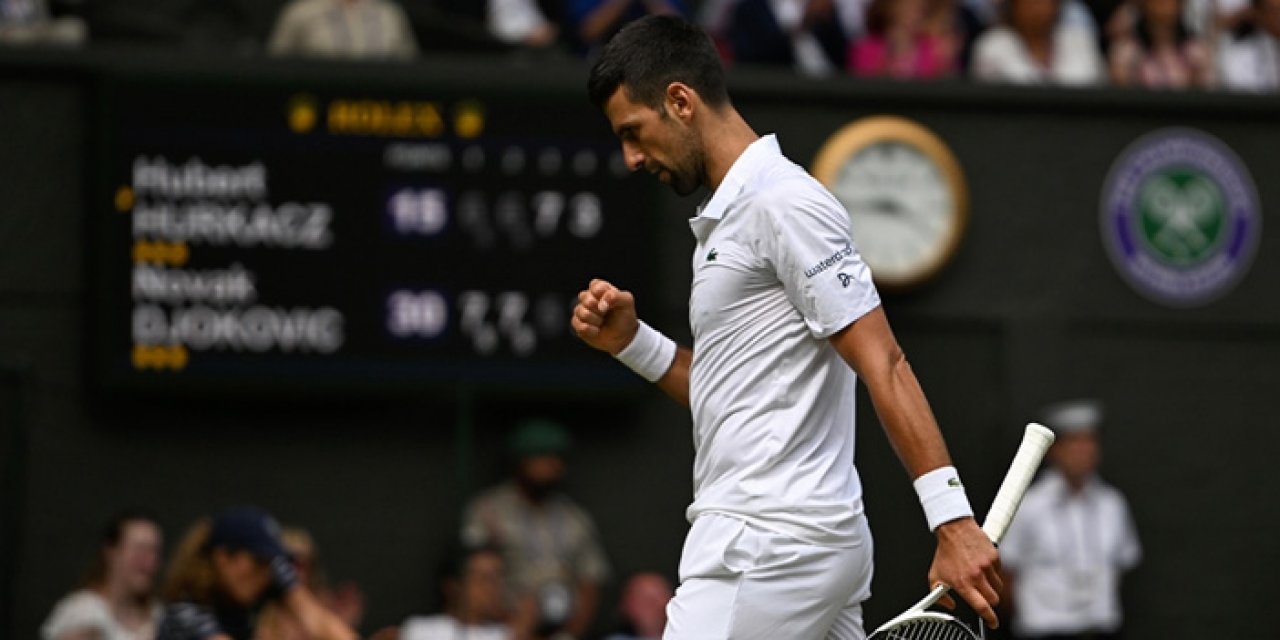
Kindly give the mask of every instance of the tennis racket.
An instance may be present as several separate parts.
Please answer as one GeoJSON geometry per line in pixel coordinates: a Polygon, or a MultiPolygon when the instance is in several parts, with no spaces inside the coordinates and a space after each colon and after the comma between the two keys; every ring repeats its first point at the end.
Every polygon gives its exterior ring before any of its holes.
{"type": "MultiPolygon", "coordinates": [[[[1029,423],[1026,428],[1021,444],[1005,477],[1001,484],[982,528],[993,543],[998,544],[1007,530],[1033,477],[1054,437],[1050,430],[1036,423],[1029,423]]],[[[867,640],[981,640],[984,636],[974,632],[966,625],[947,613],[928,611],[950,588],[940,584],[918,603],[878,628],[867,640]]]]}

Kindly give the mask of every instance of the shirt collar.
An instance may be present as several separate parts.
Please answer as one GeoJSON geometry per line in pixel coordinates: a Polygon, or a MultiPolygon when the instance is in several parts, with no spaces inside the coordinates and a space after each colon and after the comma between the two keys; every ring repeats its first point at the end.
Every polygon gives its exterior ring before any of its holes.
{"type": "Polygon", "coordinates": [[[1096,474],[1087,479],[1079,495],[1073,494],[1064,475],[1058,469],[1050,468],[1044,472],[1046,481],[1051,483],[1059,501],[1065,503],[1077,497],[1083,500],[1091,500],[1096,490],[1098,478],[1096,474]]]}
{"type": "Polygon", "coordinates": [[[734,162],[718,187],[698,209],[696,217],[691,222],[699,220],[718,220],[722,219],[728,207],[751,179],[772,160],[782,155],[775,135],[770,134],[761,137],[749,145],[734,162]]]}

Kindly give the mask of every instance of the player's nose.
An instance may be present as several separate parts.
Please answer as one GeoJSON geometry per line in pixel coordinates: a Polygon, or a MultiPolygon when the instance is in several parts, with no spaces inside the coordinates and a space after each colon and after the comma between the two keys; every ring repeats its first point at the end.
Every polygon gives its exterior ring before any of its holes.
{"type": "Polygon", "coordinates": [[[646,158],[643,152],[630,143],[623,143],[623,155],[627,168],[632,171],[637,171],[643,168],[645,164],[646,158]]]}

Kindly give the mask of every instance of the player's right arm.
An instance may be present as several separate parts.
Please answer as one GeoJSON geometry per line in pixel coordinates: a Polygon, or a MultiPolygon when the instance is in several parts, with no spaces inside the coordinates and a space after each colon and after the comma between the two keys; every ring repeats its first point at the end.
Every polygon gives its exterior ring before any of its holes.
{"type": "MultiPolygon", "coordinates": [[[[634,296],[628,291],[619,289],[605,280],[593,279],[586,290],[580,292],[572,316],[571,325],[576,335],[590,346],[615,356],[632,342],[640,328],[640,322],[636,312],[634,296]]],[[[656,383],[658,387],[683,406],[689,406],[689,373],[692,360],[692,352],[689,348],[677,346],[671,365],[656,383]]]]}

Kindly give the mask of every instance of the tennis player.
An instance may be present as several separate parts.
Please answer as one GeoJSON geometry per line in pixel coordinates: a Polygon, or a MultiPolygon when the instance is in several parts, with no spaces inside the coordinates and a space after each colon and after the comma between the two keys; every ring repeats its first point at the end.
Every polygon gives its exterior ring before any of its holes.
{"type": "Polygon", "coordinates": [[[1000,583],[997,552],[977,524],[929,405],[888,324],[869,273],[852,240],[848,215],[838,201],[806,172],[783,156],[775,136],[759,136],[731,105],[716,50],[704,32],[677,18],[653,16],[630,24],[611,40],[590,72],[589,91],[619,137],[628,167],[649,171],[684,196],[705,185],[711,192],[690,222],[697,243],[689,311],[694,348],[681,347],[638,319],[634,296],[611,283],[594,279],[580,295],[570,324],[588,345],[609,353],[691,409],[695,444],[694,500],[686,512],[691,524],[680,563],[681,584],[668,608],[667,639],[737,639],[864,638],[861,603],[868,597],[872,571],[872,541],[864,514],[860,481],[853,464],[855,383],[861,375],[892,444],[913,480],[938,545],[928,581],[946,583],[994,627],[1000,583]]]}

